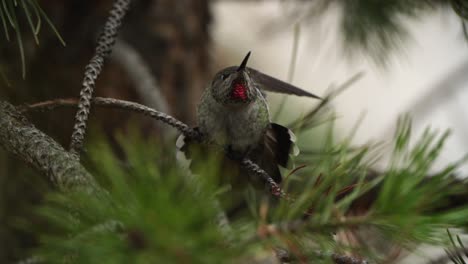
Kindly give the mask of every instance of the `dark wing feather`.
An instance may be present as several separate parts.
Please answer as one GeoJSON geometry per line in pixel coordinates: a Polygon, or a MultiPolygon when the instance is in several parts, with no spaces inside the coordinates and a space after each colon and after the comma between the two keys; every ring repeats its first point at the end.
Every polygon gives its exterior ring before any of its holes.
{"type": "MultiPolygon", "coordinates": [[[[277,183],[281,183],[281,174],[279,170],[278,165],[286,167],[289,159],[289,155],[294,146],[295,137],[289,129],[280,125],[271,122],[265,134],[263,144],[260,144],[248,154],[249,158],[267,172],[277,183]]],[[[190,140],[182,135],[178,139],[176,144],[177,148],[177,158],[183,165],[189,167],[194,173],[198,173],[197,167],[201,167],[207,164],[199,164],[196,157],[199,155],[205,157],[214,150],[211,148],[190,140]]],[[[249,172],[239,167],[239,163],[224,156],[221,152],[217,152],[221,155],[220,160],[221,170],[223,173],[221,182],[230,183],[233,189],[242,188],[246,184],[247,175],[249,175],[250,181],[253,185],[259,187],[264,186],[265,183],[258,178],[250,176],[249,172]]]]}
{"type": "Polygon", "coordinates": [[[256,81],[260,84],[261,89],[273,92],[279,93],[290,94],[300,96],[305,96],[314,98],[321,99],[320,97],[297,87],[275,78],[254,69],[250,68],[249,67],[249,71],[256,77],[256,81]]]}
{"type": "Polygon", "coordinates": [[[281,183],[282,179],[278,166],[279,165],[286,167],[289,159],[289,155],[294,146],[294,136],[289,129],[280,125],[271,122],[265,134],[263,144],[261,144],[249,154],[250,158],[269,174],[270,177],[277,183],[281,183]]]}

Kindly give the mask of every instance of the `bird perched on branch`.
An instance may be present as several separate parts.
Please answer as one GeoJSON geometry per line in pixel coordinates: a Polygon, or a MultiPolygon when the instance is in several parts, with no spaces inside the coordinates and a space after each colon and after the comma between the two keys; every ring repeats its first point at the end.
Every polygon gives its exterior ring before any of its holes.
{"type": "MultiPolygon", "coordinates": [[[[277,183],[281,183],[281,176],[278,165],[286,167],[294,141],[294,134],[287,128],[271,122],[266,97],[263,90],[300,96],[304,96],[321,99],[315,95],[246,66],[250,55],[250,51],[239,66],[228,67],[218,72],[209,86],[205,89],[198,107],[197,115],[199,132],[201,132],[204,142],[214,144],[222,147],[228,157],[234,160],[246,157],[256,163],[272,177],[277,183]]],[[[177,146],[180,151],[187,152],[187,139],[181,135],[177,141],[177,146]]],[[[236,174],[235,178],[242,178],[249,177],[248,173],[232,166],[231,174],[236,174]]]]}

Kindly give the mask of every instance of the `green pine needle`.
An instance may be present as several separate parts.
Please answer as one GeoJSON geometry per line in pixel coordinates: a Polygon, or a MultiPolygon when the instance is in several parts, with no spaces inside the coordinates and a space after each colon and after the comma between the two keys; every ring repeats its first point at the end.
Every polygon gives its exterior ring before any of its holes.
{"type": "Polygon", "coordinates": [[[35,9],[41,16],[46,22],[53,31],[63,46],[67,46],[65,42],[56,28],[52,22],[36,0],[29,0],[31,4],[35,7],[35,9]]]}
{"type": "MultiPolygon", "coordinates": [[[[20,0],[20,3],[24,11],[33,35],[35,40],[36,44],[39,45],[38,33],[40,32],[36,31],[37,26],[34,26],[34,24],[32,20],[32,16],[26,3],[25,4],[25,0],[20,0]]],[[[39,23],[40,22],[36,23],[39,24],[39,23]]]]}
{"type": "MultiPolygon", "coordinates": [[[[68,257],[78,263],[220,263],[224,260],[238,259],[249,251],[242,244],[227,246],[215,222],[218,213],[212,205],[213,191],[207,178],[197,186],[189,178],[185,177],[183,171],[175,166],[174,154],[168,158],[168,151],[162,151],[156,142],[146,142],[136,136],[127,136],[121,139],[127,161],[123,162],[113,154],[110,146],[101,142],[94,145],[90,150],[95,175],[99,175],[101,181],[109,191],[108,199],[92,197],[85,193],[54,194],[49,196],[47,205],[39,209],[39,213],[48,219],[56,231],[52,233],[44,233],[41,240],[43,245],[36,253],[50,263],[62,263],[63,259],[68,257]],[[117,223],[114,230],[107,230],[108,223],[117,223]]],[[[210,168],[205,168],[206,174],[213,174],[210,168]]]]}
{"type": "Polygon", "coordinates": [[[0,16],[7,41],[10,40],[9,28],[13,29],[16,35],[17,43],[19,50],[22,68],[22,77],[25,78],[26,74],[26,61],[21,30],[17,16],[17,12],[23,11],[28,23],[36,44],[39,44],[39,36],[43,18],[52,30],[63,46],[66,46],[65,42],[55,27],[36,0],[20,0],[19,2],[15,0],[2,0],[0,7],[0,16]]]}
{"type": "Polygon", "coordinates": [[[8,28],[7,22],[6,17],[5,19],[6,13],[4,12],[4,8],[1,8],[4,5],[0,6],[0,19],[1,18],[4,30],[7,41],[10,41],[9,33],[8,28]]]}
{"type": "Polygon", "coordinates": [[[22,71],[22,76],[24,80],[26,73],[26,64],[23,43],[21,32],[16,15],[16,10],[15,3],[14,3],[10,1],[7,3],[9,4],[8,8],[10,8],[11,18],[10,18],[13,24],[13,28],[15,29],[16,33],[19,50],[21,59],[22,71]]]}

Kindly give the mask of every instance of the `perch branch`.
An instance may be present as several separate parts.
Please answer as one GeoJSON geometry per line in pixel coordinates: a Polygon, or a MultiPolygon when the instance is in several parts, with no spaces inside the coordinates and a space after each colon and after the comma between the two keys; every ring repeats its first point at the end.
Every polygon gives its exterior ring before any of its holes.
{"type": "MultiPolygon", "coordinates": [[[[175,128],[178,130],[188,138],[200,141],[203,138],[201,134],[184,123],[169,115],[140,104],[132,102],[117,99],[97,97],[90,100],[91,103],[97,106],[122,109],[139,113],[151,117],[175,128]]],[[[255,163],[248,159],[244,159],[241,161],[241,165],[256,175],[262,178],[270,185],[272,194],[286,199],[291,200],[276,182],[262,169],[255,163]]],[[[75,99],[57,99],[28,105],[21,106],[21,112],[44,110],[52,110],[58,107],[75,107],[79,102],[75,99]]]]}
{"type": "Polygon", "coordinates": [[[73,189],[76,187],[83,187],[90,190],[94,190],[98,187],[92,176],[84,169],[76,158],[68,152],[54,140],[37,129],[13,106],[9,103],[0,101],[0,145],[7,151],[11,152],[46,176],[51,182],[61,190],[73,189]]]}
{"type": "Polygon", "coordinates": [[[262,178],[270,185],[271,189],[271,193],[276,196],[292,201],[292,200],[281,188],[268,174],[267,172],[262,169],[256,164],[250,160],[245,158],[246,159],[241,160],[241,164],[242,166],[256,175],[262,178]]]}
{"type": "Polygon", "coordinates": [[[117,33],[121,25],[122,20],[127,12],[127,11],[132,0],[116,0],[113,5],[112,9],[108,18],[105,24],[104,29],[98,40],[97,46],[95,50],[95,54],[90,61],[85,70],[82,89],[80,93],[80,100],[78,106],[78,110],[75,116],[75,123],[73,132],[71,137],[70,152],[75,155],[79,160],[79,154],[83,146],[84,137],[86,132],[87,122],[91,107],[91,101],[94,92],[95,82],[101,71],[106,57],[108,57],[111,52],[116,39],[117,33]]]}

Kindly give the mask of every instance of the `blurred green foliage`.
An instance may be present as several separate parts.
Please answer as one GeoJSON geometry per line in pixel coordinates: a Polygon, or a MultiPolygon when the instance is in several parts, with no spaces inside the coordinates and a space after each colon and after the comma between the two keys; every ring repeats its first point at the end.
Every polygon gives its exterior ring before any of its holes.
{"type": "Polygon", "coordinates": [[[448,166],[431,177],[426,177],[447,136],[427,130],[414,146],[410,145],[410,120],[402,118],[395,139],[393,162],[387,171],[369,178],[370,167],[379,151],[369,146],[351,150],[350,139],[335,143],[331,124],[321,152],[336,154],[319,156],[304,153],[295,159],[297,171],[291,175],[286,172],[283,187],[295,201],[291,202],[284,200],[268,205],[250,187],[243,193],[251,213],[231,220],[233,238],[228,239],[217,225],[219,211],[212,203],[222,195],[231,195],[223,186],[216,186],[216,178],[223,175],[214,157],[197,157],[204,160],[204,171],[194,178],[177,165],[173,148],[132,133],[118,138],[124,154],[116,158],[115,151],[101,138],[88,145],[90,161],[87,166],[109,193],[105,199],[90,196],[86,193],[56,193],[48,195],[45,204],[39,207],[38,214],[48,222],[53,231],[35,230],[41,234],[40,247],[32,253],[46,259],[46,263],[152,263],[156,262],[181,263],[236,263],[257,260],[270,254],[274,248],[285,248],[297,258],[318,262],[328,262],[327,254],[349,250],[362,254],[369,260],[382,260],[384,253],[373,248],[382,246],[370,243],[358,247],[333,240],[333,233],[372,230],[370,241],[374,241],[373,236],[381,237],[385,243],[411,248],[420,243],[449,245],[445,228],[468,226],[468,205],[452,208],[448,202],[451,196],[466,192],[466,183],[455,185],[453,173],[459,163],[448,166]],[[351,215],[358,200],[377,186],[380,190],[365,214],[351,215]],[[304,223],[292,231],[285,230],[264,236],[260,235],[263,227],[279,223],[291,223],[302,218],[304,223]],[[317,251],[326,253],[318,256],[317,251]]]}
{"type": "Polygon", "coordinates": [[[408,31],[408,20],[416,20],[438,9],[450,9],[459,17],[465,38],[468,39],[466,27],[466,19],[468,19],[468,0],[420,0],[416,1],[408,0],[397,0],[387,1],[369,0],[335,1],[322,0],[320,1],[307,1],[309,5],[303,2],[295,4],[299,10],[307,10],[308,14],[307,18],[320,19],[321,15],[332,9],[338,9],[340,14],[340,26],[344,47],[347,55],[354,57],[355,54],[369,54],[379,65],[385,65],[393,51],[403,49],[405,44],[411,37],[408,31]]]}

